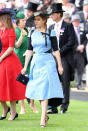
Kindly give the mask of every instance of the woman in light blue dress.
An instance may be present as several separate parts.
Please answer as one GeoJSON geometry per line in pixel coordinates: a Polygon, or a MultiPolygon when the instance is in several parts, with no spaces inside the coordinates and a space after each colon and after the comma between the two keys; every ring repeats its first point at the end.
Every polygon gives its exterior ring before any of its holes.
{"type": "Polygon", "coordinates": [[[54,58],[51,52],[51,47],[53,50],[58,63],[58,70],[60,75],[62,75],[63,71],[63,68],[61,63],[60,54],[58,50],[57,41],[56,36],[54,30],[51,30],[51,32],[49,35],[49,31],[47,28],[46,24],[47,20],[47,16],[46,13],[42,12],[36,12],[34,15],[34,20],[36,27],[37,28],[33,31],[32,32],[30,36],[29,34],[29,44],[28,49],[26,53],[26,58],[24,67],[21,72],[23,73],[21,74],[25,74],[27,67],[29,61],[31,57],[32,54],[33,56],[33,58],[31,64],[30,72],[29,81],[27,85],[26,93],[26,97],[32,99],[36,100],[40,100],[41,108],[42,112],[41,117],[40,127],[45,127],[48,119],[47,114],[46,116],[47,112],[48,99],[53,98],[63,98],[63,93],[60,81],[58,75],[54,58]]]}

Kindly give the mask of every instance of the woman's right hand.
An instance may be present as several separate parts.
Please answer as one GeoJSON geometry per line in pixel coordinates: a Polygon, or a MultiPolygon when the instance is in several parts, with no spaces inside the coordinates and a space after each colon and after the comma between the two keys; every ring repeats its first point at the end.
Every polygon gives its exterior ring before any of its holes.
{"type": "Polygon", "coordinates": [[[23,28],[21,31],[21,35],[24,37],[26,34],[27,36],[27,33],[23,28]]]}
{"type": "Polygon", "coordinates": [[[64,71],[63,67],[61,65],[59,68],[58,66],[58,71],[60,75],[62,75],[64,71]]]}
{"type": "Polygon", "coordinates": [[[21,74],[23,74],[23,76],[26,72],[26,68],[25,67],[21,70],[21,74]]]}

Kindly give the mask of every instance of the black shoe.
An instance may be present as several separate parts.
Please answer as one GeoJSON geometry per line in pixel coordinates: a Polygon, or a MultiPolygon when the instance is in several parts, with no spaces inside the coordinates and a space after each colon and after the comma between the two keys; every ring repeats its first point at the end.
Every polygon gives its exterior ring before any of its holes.
{"type": "Polygon", "coordinates": [[[27,100],[28,104],[30,104],[30,99],[28,97],[27,100]]]}
{"type": "Polygon", "coordinates": [[[16,104],[18,104],[18,101],[16,101],[16,104]]]}
{"type": "Polygon", "coordinates": [[[14,121],[17,117],[18,119],[18,113],[16,113],[15,117],[13,119],[14,121]]]}
{"type": "Polygon", "coordinates": [[[16,113],[13,119],[7,119],[10,121],[14,120],[18,117],[18,113],[16,113]]]}
{"type": "Polygon", "coordinates": [[[4,120],[6,117],[5,115],[5,117],[1,116],[0,119],[0,120],[4,120]]]}
{"type": "Polygon", "coordinates": [[[77,88],[79,90],[86,90],[80,85],[78,85],[77,88]]]}
{"type": "Polygon", "coordinates": [[[10,112],[10,107],[8,107],[8,109],[6,113],[6,116],[3,117],[2,115],[0,118],[0,120],[4,120],[7,116],[8,112],[10,112]]]}
{"type": "Polygon", "coordinates": [[[67,112],[65,110],[61,110],[60,112],[61,114],[65,114],[67,112]]]}
{"type": "Polygon", "coordinates": [[[47,114],[58,114],[58,110],[57,109],[53,110],[55,109],[51,109],[48,113],[47,111],[47,114]]]}

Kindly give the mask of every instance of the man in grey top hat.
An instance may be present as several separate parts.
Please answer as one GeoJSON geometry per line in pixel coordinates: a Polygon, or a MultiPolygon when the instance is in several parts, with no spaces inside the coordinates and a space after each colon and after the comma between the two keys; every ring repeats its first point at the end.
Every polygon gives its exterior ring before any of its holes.
{"type": "Polygon", "coordinates": [[[77,85],[77,89],[81,90],[85,89],[82,87],[82,77],[85,65],[87,64],[86,50],[85,49],[87,42],[87,40],[85,32],[80,30],[80,18],[79,14],[75,14],[73,15],[72,16],[72,23],[74,27],[75,33],[75,41],[74,52],[74,56],[75,68],[77,72],[76,75],[77,73],[76,77],[77,81],[76,87],[77,85]]]}
{"type": "Polygon", "coordinates": [[[83,5],[83,11],[79,11],[78,14],[79,12],[80,17],[81,21],[80,19],[81,22],[81,26],[82,30],[83,30],[87,33],[85,34],[88,34],[88,0],[84,0],[83,5]]]}
{"type": "Polygon", "coordinates": [[[84,15],[86,22],[88,19],[88,0],[84,0],[83,9],[84,15]]]}
{"type": "Polygon", "coordinates": [[[76,8],[76,11],[81,11],[83,8],[83,0],[68,0],[70,4],[71,3],[75,4],[76,8]]]}
{"type": "Polygon", "coordinates": [[[87,35],[88,33],[88,0],[84,0],[83,8],[84,20],[84,29],[86,32],[87,35]]]}
{"type": "Polygon", "coordinates": [[[69,13],[64,13],[63,16],[64,21],[66,22],[70,22],[71,21],[71,17],[69,13]]]}

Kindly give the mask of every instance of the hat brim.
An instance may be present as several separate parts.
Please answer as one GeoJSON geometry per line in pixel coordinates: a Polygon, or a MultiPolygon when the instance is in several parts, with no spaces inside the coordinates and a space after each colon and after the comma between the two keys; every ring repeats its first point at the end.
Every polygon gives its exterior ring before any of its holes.
{"type": "Polygon", "coordinates": [[[51,14],[56,13],[66,12],[64,10],[60,10],[58,11],[52,11],[51,14]]]}
{"type": "Polygon", "coordinates": [[[24,8],[27,10],[34,12],[35,12],[37,11],[29,8],[24,8]]]}
{"type": "Polygon", "coordinates": [[[34,16],[45,15],[49,15],[46,13],[40,12],[36,12],[35,11],[34,16]]]}
{"type": "Polygon", "coordinates": [[[80,19],[75,19],[71,20],[71,22],[76,21],[80,21],[80,19]]]}
{"type": "Polygon", "coordinates": [[[16,12],[11,8],[4,8],[0,10],[0,15],[8,14],[13,18],[15,18],[16,14],[16,12]]]}
{"type": "Polygon", "coordinates": [[[48,17],[46,18],[48,18],[50,14],[46,12],[44,12],[38,11],[40,12],[35,12],[32,17],[33,18],[40,15],[44,15],[48,17]]]}

